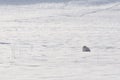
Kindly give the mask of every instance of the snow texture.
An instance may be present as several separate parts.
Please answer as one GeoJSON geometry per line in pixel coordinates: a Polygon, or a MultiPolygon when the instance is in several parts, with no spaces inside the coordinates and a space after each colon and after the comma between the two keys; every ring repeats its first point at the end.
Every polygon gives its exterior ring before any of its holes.
{"type": "MultiPolygon", "coordinates": [[[[85,4],[85,5],[77,3],[76,1],[72,1],[65,3],[60,2],[56,3],[40,3],[28,5],[29,4],[23,5],[0,5],[0,63],[0,79],[3,80],[120,80],[120,41],[120,3],[118,0],[115,2],[112,0],[108,4],[107,0],[103,4],[97,5],[92,4],[94,3],[85,4]],[[82,52],[82,46],[88,46],[91,50],[91,52],[82,52]]],[[[94,0],[92,1],[98,1],[94,0]]]]}

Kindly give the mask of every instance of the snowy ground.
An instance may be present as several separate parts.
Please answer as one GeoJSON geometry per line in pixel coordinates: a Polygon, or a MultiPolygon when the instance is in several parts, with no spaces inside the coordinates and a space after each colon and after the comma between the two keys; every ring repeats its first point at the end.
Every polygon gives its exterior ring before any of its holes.
{"type": "Polygon", "coordinates": [[[0,8],[0,65],[0,79],[3,80],[120,80],[120,42],[120,14],[120,3],[114,3],[103,5],[98,5],[100,6],[94,5],[95,6],[89,5],[77,5],[69,3],[70,4],[56,3],[40,3],[42,4],[26,5],[1,5],[0,8]],[[81,50],[84,45],[88,45],[91,49],[91,53],[85,53],[81,50]],[[2,44],[2,42],[8,43],[10,44],[2,44]]]}

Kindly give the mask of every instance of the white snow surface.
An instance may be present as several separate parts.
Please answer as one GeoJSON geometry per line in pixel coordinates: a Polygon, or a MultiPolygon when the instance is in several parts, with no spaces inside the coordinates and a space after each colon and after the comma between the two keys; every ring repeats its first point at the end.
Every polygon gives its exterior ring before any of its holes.
{"type": "Polygon", "coordinates": [[[1,5],[0,8],[0,65],[0,80],[120,80],[120,41],[120,4],[119,2],[113,3],[101,5],[97,6],[98,5],[80,5],[68,3],[69,4],[61,3],[42,3],[30,5],[1,5]],[[82,52],[82,46],[86,45],[91,48],[91,52],[82,52]]]}

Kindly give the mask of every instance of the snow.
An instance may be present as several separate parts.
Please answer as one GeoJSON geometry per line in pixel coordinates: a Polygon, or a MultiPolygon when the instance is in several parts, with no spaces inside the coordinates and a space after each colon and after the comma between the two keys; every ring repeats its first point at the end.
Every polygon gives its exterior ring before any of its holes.
{"type": "Polygon", "coordinates": [[[120,10],[120,2],[115,2],[117,3],[112,3],[100,5],[99,6],[95,5],[88,5],[90,6],[82,5],[78,5],[72,4],[74,5],[63,3],[43,3],[27,5],[0,5],[0,55],[0,79],[3,80],[120,80],[120,58],[119,60],[120,54],[119,55],[120,47],[120,41],[119,43],[120,38],[119,36],[120,32],[119,28],[120,24],[119,22],[120,10]],[[82,47],[85,45],[91,48],[91,52],[82,52],[82,47]]]}

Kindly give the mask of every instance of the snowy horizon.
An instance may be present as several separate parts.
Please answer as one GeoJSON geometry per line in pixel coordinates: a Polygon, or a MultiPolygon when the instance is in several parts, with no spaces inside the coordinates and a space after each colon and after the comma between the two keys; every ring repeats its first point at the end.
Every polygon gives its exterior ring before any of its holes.
{"type": "Polygon", "coordinates": [[[97,5],[105,4],[109,3],[120,2],[120,0],[0,0],[0,5],[24,5],[33,4],[46,3],[66,3],[73,2],[74,3],[75,2],[81,4],[79,5],[84,4],[97,5]]]}

